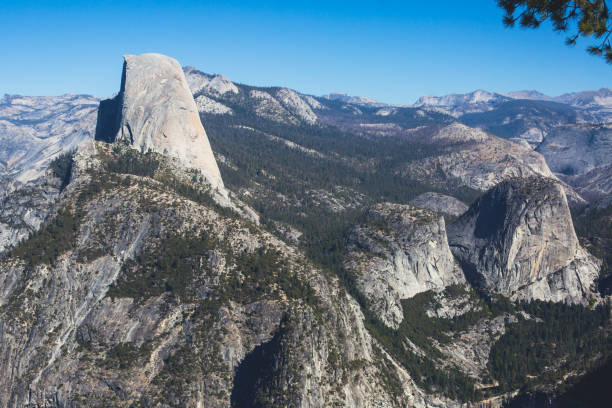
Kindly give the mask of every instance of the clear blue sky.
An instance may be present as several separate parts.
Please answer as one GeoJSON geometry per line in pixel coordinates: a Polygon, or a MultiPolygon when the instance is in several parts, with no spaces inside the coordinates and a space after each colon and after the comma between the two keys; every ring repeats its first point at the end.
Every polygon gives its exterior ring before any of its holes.
{"type": "Polygon", "coordinates": [[[437,95],[483,89],[502,92],[513,90],[535,89],[551,95],[572,91],[612,87],[612,66],[585,53],[583,41],[573,48],[563,45],[564,36],[544,27],[537,30],[506,29],[501,24],[502,13],[493,0],[463,1],[315,1],[303,2],[279,1],[131,1],[53,1],[3,0],[0,6],[0,94],[51,95],[66,93],[84,93],[107,97],[118,90],[123,54],[158,52],[174,57],[183,65],[192,65],[206,72],[224,74],[234,81],[259,86],[284,86],[317,95],[336,91],[371,97],[389,103],[411,103],[422,94],[437,95]]]}

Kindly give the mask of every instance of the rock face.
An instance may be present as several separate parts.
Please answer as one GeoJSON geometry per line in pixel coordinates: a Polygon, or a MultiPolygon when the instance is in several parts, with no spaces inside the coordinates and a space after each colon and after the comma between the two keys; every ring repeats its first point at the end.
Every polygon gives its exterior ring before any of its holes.
{"type": "Polygon", "coordinates": [[[453,216],[459,216],[467,211],[468,207],[465,203],[451,196],[433,192],[428,192],[420,195],[410,201],[410,204],[417,207],[428,209],[432,211],[453,216]]]}
{"type": "Polygon", "coordinates": [[[559,126],[550,131],[545,139],[536,149],[545,157],[548,165],[553,172],[571,175],[584,174],[598,167],[612,164],[612,125],[593,125],[581,124],[559,126]]]}
{"type": "Polygon", "coordinates": [[[196,104],[199,112],[204,113],[216,115],[222,115],[227,114],[232,115],[234,110],[222,104],[217,102],[210,98],[204,95],[201,95],[196,98],[196,104]]]}
{"type": "Polygon", "coordinates": [[[49,170],[47,177],[43,177],[21,186],[16,182],[9,180],[0,180],[0,254],[23,239],[27,238],[32,232],[38,230],[51,210],[54,203],[59,197],[61,190],[61,181],[53,176],[49,170]]]}
{"type": "Polygon", "coordinates": [[[373,312],[388,326],[397,328],[404,318],[401,300],[429,290],[440,290],[452,284],[466,283],[461,270],[455,263],[447,243],[444,218],[430,211],[406,205],[386,203],[380,204],[369,210],[363,224],[355,227],[349,239],[349,249],[345,266],[356,273],[359,290],[371,301],[373,312]]]}
{"type": "Polygon", "coordinates": [[[570,213],[562,186],[554,180],[540,177],[530,177],[522,179],[516,178],[504,181],[489,191],[481,198],[462,216],[448,227],[448,237],[452,252],[460,260],[468,278],[476,285],[517,299],[533,299],[585,303],[593,292],[591,287],[598,274],[598,262],[580,247],[574,230],[570,213]]]}
{"type": "Polygon", "coordinates": [[[295,92],[287,88],[283,88],[276,92],[276,97],[283,105],[286,109],[306,123],[313,124],[317,122],[317,116],[306,101],[295,92]]]}
{"type": "Polygon", "coordinates": [[[410,137],[415,141],[429,143],[436,146],[440,149],[440,153],[408,164],[402,172],[407,175],[415,176],[425,180],[440,179],[439,174],[443,174],[443,179],[455,179],[473,189],[484,191],[492,187],[503,180],[513,177],[526,177],[534,175],[549,177],[554,177],[545,161],[543,156],[525,147],[497,137],[479,129],[471,128],[462,124],[455,123],[441,128],[434,132],[416,132],[410,137]]]}
{"type": "Polygon", "coordinates": [[[93,139],[96,120],[96,110],[100,99],[86,95],[67,95],[47,97],[32,97],[13,95],[5,95],[0,101],[0,174],[24,184],[43,176],[51,160],[68,150],[74,150],[93,139]]]}
{"type": "Polygon", "coordinates": [[[150,150],[175,158],[184,166],[200,170],[206,181],[215,188],[223,189],[223,183],[205,131],[200,120],[198,110],[180,65],[174,59],[158,54],[145,54],[138,56],[126,55],[124,65],[120,92],[115,99],[101,102],[98,117],[98,124],[96,130],[96,140],[121,141],[144,153],[150,150]]]}

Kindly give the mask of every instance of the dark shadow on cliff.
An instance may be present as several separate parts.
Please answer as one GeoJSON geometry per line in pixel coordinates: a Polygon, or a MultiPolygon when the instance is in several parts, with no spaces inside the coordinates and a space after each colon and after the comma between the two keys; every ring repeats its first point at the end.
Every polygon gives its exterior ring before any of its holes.
{"type": "Polygon", "coordinates": [[[124,62],[121,81],[120,92],[113,98],[100,101],[98,111],[95,135],[95,140],[102,141],[108,143],[113,143],[120,127],[123,104],[123,96],[125,87],[126,69],[126,63],[124,62]]]}
{"type": "Polygon", "coordinates": [[[497,197],[496,190],[491,193],[488,193],[481,199],[477,203],[476,211],[478,215],[475,227],[474,236],[478,238],[486,239],[495,237],[504,230],[504,226],[506,213],[508,211],[506,202],[503,198],[497,197]]]}
{"type": "Polygon", "coordinates": [[[281,347],[282,329],[283,323],[271,340],[256,347],[253,351],[246,355],[242,362],[237,367],[230,401],[232,408],[262,408],[275,406],[276,398],[275,394],[279,391],[275,379],[279,364],[281,347]]]}
{"type": "Polygon", "coordinates": [[[597,369],[586,375],[578,382],[561,395],[557,397],[553,398],[543,393],[527,394],[520,395],[503,405],[504,408],[598,408],[610,406],[610,382],[612,378],[612,359],[609,359],[607,362],[597,369]]]}

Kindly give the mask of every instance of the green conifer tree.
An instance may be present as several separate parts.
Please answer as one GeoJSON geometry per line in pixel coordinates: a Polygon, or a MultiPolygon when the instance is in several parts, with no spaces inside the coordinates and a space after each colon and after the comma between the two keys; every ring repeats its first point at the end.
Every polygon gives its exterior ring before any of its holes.
{"type": "Polygon", "coordinates": [[[592,54],[603,57],[608,63],[612,64],[612,47],[610,42],[612,30],[612,19],[610,10],[605,0],[497,0],[498,5],[506,11],[502,22],[508,27],[512,27],[518,22],[522,27],[537,28],[545,21],[550,21],[556,31],[570,33],[565,42],[569,45],[575,45],[580,36],[594,39],[593,44],[587,47],[587,51],[592,54]]]}

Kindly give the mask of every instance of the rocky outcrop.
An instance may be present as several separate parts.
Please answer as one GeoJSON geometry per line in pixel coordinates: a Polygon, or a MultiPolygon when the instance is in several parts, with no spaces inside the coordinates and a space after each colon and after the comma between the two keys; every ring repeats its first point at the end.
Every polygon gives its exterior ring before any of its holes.
{"type": "Polygon", "coordinates": [[[546,137],[536,150],[544,156],[549,167],[553,172],[571,175],[583,174],[598,167],[612,164],[612,125],[591,125],[587,124],[573,125],[557,126],[550,131],[546,137]]]}
{"type": "Polygon", "coordinates": [[[478,129],[456,123],[437,129],[425,129],[413,133],[410,138],[415,141],[435,145],[439,150],[438,154],[409,163],[402,172],[402,174],[424,180],[430,180],[436,184],[445,185],[450,181],[455,180],[473,189],[484,191],[492,187],[503,180],[514,177],[528,177],[534,175],[554,177],[542,156],[528,148],[497,137],[478,129]]]}
{"type": "Polygon", "coordinates": [[[459,200],[451,196],[433,192],[428,192],[420,195],[410,201],[410,204],[417,207],[428,209],[432,211],[452,216],[459,216],[468,210],[468,206],[459,200]]]}
{"type": "Polygon", "coordinates": [[[44,175],[50,162],[59,155],[67,151],[75,150],[80,146],[93,140],[96,122],[96,111],[100,99],[87,95],[68,95],[32,97],[13,95],[5,95],[0,101],[0,178],[4,175],[11,180],[24,184],[37,179],[44,175]]]}
{"type": "Polygon", "coordinates": [[[96,139],[115,142],[120,140],[143,153],[153,151],[174,158],[183,166],[199,170],[207,182],[214,188],[223,189],[223,183],[205,131],[200,120],[198,110],[180,65],[174,59],[158,54],[145,54],[138,56],[126,54],[122,77],[121,90],[115,99],[101,102],[98,117],[96,132],[96,139]]]}
{"type": "Polygon", "coordinates": [[[283,88],[276,92],[276,98],[282,103],[285,108],[304,122],[312,125],[318,121],[317,116],[306,101],[295,92],[287,88],[283,88]]]}
{"type": "Polygon", "coordinates": [[[540,177],[529,177],[506,180],[487,192],[462,216],[448,227],[448,237],[452,252],[459,259],[468,278],[477,286],[517,299],[534,299],[585,303],[593,293],[592,285],[598,274],[598,261],[580,247],[574,230],[570,213],[563,189],[557,181],[540,177]]]}
{"type": "Polygon", "coordinates": [[[266,119],[290,125],[296,125],[303,121],[310,123],[316,122],[316,116],[307,104],[303,101],[292,91],[286,89],[282,89],[276,93],[276,98],[271,94],[264,90],[253,89],[249,93],[249,97],[254,108],[256,114],[266,119]]]}
{"type": "Polygon", "coordinates": [[[232,115],[233,113],[232,109],[204,95],[200,95],[195,99],[197,107],[199,112],[202,113],[217,115],[226,115],[224,114],[232,115]]]}
{"type": "Polygon", "coordinates": [[[455,263],[447,243],[444,218],[427,210],[405,205],[387,203],[376,206],[368,211],[362,223],[354,228],[350,236],[345,266],[356,274],[359,289],[371,303],[372,311],[388,326],[397,328],[404,318],[401,300],[429,290],[440,290],[450,285],[465,282],[462,272],[455,263]]]}
{"type": "Polygon", "coordinates": [[[61,181],[49,173],[47,177],[41,177],[36,180],[23,185],[13,180],[0,180],[0,236],[0,254],[27,237],[32,233],[40,228],[60,194],[61,181]]]}

